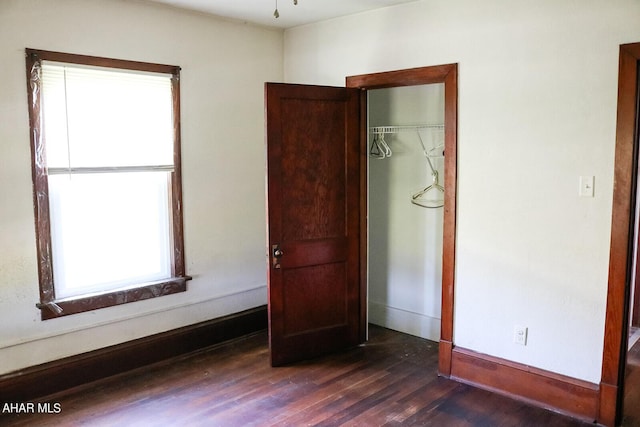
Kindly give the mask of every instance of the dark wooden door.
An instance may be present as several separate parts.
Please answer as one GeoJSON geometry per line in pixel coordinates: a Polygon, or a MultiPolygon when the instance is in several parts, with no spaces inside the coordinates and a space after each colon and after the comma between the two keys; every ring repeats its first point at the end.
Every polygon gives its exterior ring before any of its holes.
{"type": "Polygon", "coordinates": [[[267,83],[265,87],[267,150],[267,218],[269,262],[268,272],[269,335],[272,366],[276,366],[313,357],[357,345],[360,337],[360,270],[359,266],[360,212],[359,93],[357,89],[267,83]]]}

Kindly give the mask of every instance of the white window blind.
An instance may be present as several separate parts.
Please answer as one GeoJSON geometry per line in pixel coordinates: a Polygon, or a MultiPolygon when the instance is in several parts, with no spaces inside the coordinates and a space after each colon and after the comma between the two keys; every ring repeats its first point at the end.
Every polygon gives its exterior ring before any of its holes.
{"type": "Polygon", "coordinates": [[[121,70],[114,70],[95,67],[64,65],[42,61],[42,80],[44,121],[48,168],[173,165],[173,146],[171,76],[167,75],[121,70]]]}
{"type": "Polygon", "coordinates": [[[164,279],[172,276],[171,175],[174,165],[174,140],[171,75],[65,64],[42,61],[42,85],[43,127],[48,173],[52,258],[56,299],[109,291],[164,279]]]}

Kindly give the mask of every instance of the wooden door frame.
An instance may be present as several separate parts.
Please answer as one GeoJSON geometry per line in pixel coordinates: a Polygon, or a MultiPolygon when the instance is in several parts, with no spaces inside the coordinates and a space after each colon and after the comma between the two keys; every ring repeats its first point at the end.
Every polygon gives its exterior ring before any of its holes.
{"type": "Polygon", "coordinates": [[[617,425],[623,417],[623,394],[628,336],[630,279],[632,268],[636,190],[636,183],[638,171],[638,156],[636,119],[638,115],[638,67],[640,63],[640,43],[620,45],[617,116],[614,180],[609,269],[602,370],[599,398],[599,414],[598,421],[606,425],[617,425]]]}
{"type": "Polygon", "coordinates": [[[367,90],[375,89],[429,84],[444,83],[445,97],[445,146],[444,185],[445,189],[442,276],[442,298],[441,329],[439,347],[439,375],[450,377],[453,344],[454,283],[455,263],[456,221],[457,159],[457,142],[458,64],[453,64],[441,65],[346,77],[346,86],[361,89],[361,217],[361,327],[361,341],[366,340],[367,304],[367,149],[367,90]]]}

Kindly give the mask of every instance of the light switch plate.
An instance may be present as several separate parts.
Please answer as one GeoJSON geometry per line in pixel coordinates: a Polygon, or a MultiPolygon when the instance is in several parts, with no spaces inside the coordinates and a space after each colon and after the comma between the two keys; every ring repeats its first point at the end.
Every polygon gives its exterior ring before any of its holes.
{"type": "Polygon", "coordinates": [[[595,176],[580,176],[579,183],[579,197],[594,197],[594,186],[595,176]]]}

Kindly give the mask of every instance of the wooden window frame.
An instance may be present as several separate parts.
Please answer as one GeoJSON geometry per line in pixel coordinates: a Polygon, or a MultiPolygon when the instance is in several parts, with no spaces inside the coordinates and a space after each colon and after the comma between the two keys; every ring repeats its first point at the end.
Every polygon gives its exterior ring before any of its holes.
{"type": "Polygon", "coordinates": [[[192,278],[185,273],[182,202],[180,133],[180,67],[175,66],[39,50],[26,48],[26,72],[28,97],[32,170],[40,300],[36,305],[41,310],[41,319],[45,320],[117,305],[186,291],[186,282],[192,278]],[[41,98],[40,65],[43,60],[82,65],[86,65],[128,70],[164,73],[171,74],[172,94],[174,151],[173,155],[174,167],[170,174],[171,208],[170,215],[173,241],[172,250],[172,277],[163,280],[135,285],[121,289],[61,299],[56,299],[53,275],[51,230],[49,204],[48,176],[44,146],[41,98]]]}

